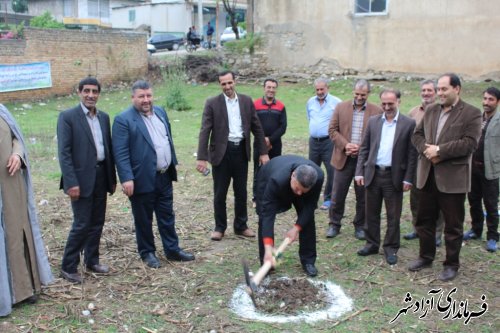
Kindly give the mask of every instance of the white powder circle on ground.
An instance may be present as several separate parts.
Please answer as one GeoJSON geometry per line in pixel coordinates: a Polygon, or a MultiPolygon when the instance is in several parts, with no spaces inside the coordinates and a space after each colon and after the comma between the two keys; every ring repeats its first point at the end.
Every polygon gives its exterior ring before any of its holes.
{"type": "Polygon", "coordinates": [[[329,281],[323,282],[309,279],[310,282],[318,288],[323,289],[327,296],[327,300],[330,305],[325,309],[312,312],[305,312],[295,315],[276,315],[260,313],[255,307],[250,297],[246,291],[246,284],[239,285],[234,292],[229,305],[231,310],[238,315],[244,318],[252,320],[270,323],[286,323],[304,321],[310,323],[321,320],[335,319],[352,310],[352,299],[346,296],[341,287],[329,281]]]}

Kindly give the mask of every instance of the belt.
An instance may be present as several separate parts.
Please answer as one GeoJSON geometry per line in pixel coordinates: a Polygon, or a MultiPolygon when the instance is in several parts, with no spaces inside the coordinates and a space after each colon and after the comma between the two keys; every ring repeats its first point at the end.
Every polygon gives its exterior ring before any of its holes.
{"type": "Polygon", "coordinates": [[[156,172],[160,174],[163,174],[167,172],[168,171],[168,167],[160,169],[159,168],[156,172]]]}
{"type": "Polygon", "coordinates": [[[228,141],[228,144],[234,146],[240,146],[241,143],[242,145],[243,140],[236,142],[232,141],[228,141]]]}
{"type": "Polygon", "coordinates": [[[105,161],[104,160],[102,161],[98,161],[96,164],[96,168],[97,168],[101,167],[105,165],[105,161]]]}
{"type": "Polygon", "coordinates": [[[375,168],[383,171],[389,171],[391,170],[391,166],[386,166],[376,165],[375,168]]]}
{"type": "Polygon", "coordinates": [[[310,136],[312,137],[310,138],[314,141],[321,142],[326,140],[329,139],[329,136],[319,137],[318,138],[310,136]]]}

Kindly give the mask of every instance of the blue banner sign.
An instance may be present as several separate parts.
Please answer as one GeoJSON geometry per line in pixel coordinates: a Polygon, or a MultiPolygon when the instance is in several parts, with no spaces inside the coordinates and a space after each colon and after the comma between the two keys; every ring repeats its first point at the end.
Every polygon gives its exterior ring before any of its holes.
{"type": "Polygon", "coordinates": [[[37,62],[39,63],[17,64],[0,64],[0,92],[4,92],[36,89],[52,87],[51,72],[51,67],[49,62],[37,62]]]}

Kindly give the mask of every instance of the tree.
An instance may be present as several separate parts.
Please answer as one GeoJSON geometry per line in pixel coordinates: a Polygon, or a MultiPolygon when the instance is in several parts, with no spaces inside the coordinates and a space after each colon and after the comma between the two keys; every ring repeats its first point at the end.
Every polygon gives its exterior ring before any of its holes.
{"type": "Polygon", "coordinates": [[[15,13],[22,13],[27,12],[28,8],[28,4],[27,0],[13,0],[12,3],[12,8],[15,13]]]}
{"type": "Polygon", "coordinates": [[[238,18],[237,20],[238,15],[236,11],[236,0],[222,0],[225,9],[229,16],[232,29],[235,34],[236,39],[239,39],[239,32],[237,24],[238,24],[238,18]]]}

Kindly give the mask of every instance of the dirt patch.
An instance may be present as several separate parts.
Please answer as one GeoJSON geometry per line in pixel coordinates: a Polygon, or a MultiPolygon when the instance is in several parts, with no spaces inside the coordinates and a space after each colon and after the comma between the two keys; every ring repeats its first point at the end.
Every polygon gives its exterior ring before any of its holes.
{"type": "Polygon", "coordinates": [[[319,287],[312,284],[308,279],[302,278],[283,278],[272,279],[262,286],[255,295],[255,300],[258,310],[270,314],[297,314],[303,312],[315,311],[325,308],[330,304],[324,286],[320,285],[319,287]]]}

